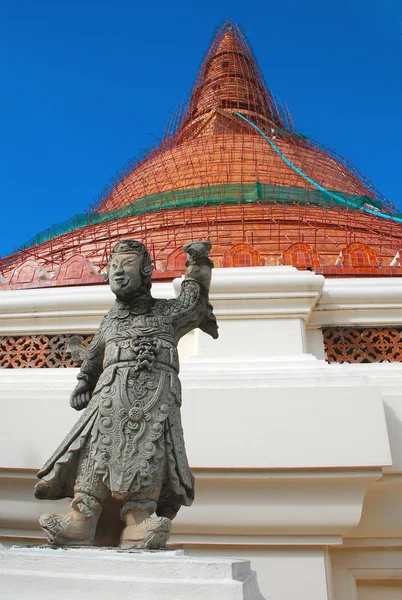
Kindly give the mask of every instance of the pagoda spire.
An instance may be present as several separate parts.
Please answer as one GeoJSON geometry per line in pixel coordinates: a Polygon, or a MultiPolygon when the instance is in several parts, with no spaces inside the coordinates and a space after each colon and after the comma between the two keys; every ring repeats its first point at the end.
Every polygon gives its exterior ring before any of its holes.
{"type": "Polygon", "coordinates": [[[179,136],[192,137],[202,133],[216,133],[223,129],[240,130],[244,127],[233,114],[237,111],[262,126],[287,127],[279,109],[267,87],[256,60],[242,33],[237,25],[226,22],[217,33],[206,55],[195,82],[188,105],[178,129],[179,136]]]}

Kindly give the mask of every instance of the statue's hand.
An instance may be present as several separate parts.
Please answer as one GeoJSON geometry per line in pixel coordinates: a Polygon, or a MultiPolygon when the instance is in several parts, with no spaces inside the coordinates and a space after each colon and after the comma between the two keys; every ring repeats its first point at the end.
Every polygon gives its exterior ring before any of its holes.
{"type": "Polygon", "coordinates": [[[188,255],[190,259],[204,258],[208,257],[208,254],[211,249],[212,245],[209,241],[200,241],[198,242],[191,242],[187,244],[183,247],[184,250],[188,255]]]}
{"type": "Polygon", "coordinates": [[[92,392],[90,385],[86,380],[80,380],[71,395],[70,400],[70,405],[75,409],[79,411],[85,408],[89,403],[91,398],[92,392]]]}
{"type": "Polygon", "coordinates": [[[209,252],[211,249],[211,243],[207,241],[201,241],[199,242],[191,242],[187,244],[183,247],[184,251],[188,254],[188,259],[186,263],[186,267],[201,266],[213,267],[213,263],[208,256],[209,252]]]}

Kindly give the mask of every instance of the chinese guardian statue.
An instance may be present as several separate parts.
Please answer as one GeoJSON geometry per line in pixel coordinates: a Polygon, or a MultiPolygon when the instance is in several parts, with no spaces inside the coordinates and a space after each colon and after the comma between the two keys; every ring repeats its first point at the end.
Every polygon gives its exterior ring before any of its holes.
{"type": "MultiPolygon", "coordinates": [[[[188,255],[187,268],[180,295],[174,299],[154,299],[151,294],[151,275],[153,269],[149,253],[144,245],[134,240],[124,240],[115,245],[109,260],[107,276],[117,302],[104,318],[85,355],[70,402],[73,408],[83,412],[74,427],[39,473],[35,493],[36,498],[51,500],[70,497],[72,510],[65,514],[43,514],[40,523],[50,543],[59,546],[98,545],[102,509],[111,501],[117,509],[114,514],[119,526],[117,541],[122,548],[163,548],[168,540],[172,520],[182,505],[190,506],[194,497],[194,480],[187,461],[180,415],[181,393],[177,347],[179,339],[193,329],[199,327],[214,338],[218,336],[216,320],[208,300],[212,263],[208,256],[210,242],[193,242],[183,247],[188,255]]],[[[103,527],[116,526],[112,517],[105,519],[103,527]]]]}

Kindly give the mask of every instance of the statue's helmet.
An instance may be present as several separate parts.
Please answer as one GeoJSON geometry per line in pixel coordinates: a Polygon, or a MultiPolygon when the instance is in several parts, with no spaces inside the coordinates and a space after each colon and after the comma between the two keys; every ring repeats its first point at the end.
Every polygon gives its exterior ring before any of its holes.
{"type": "Polygon", "coordinates": [[[139,256],[141,260],[141,266],[140,266],[143,284],[145,288],[149,290],[151,287],[151,277],[154,268],[152,264],[151,257],[145,245],[136,240],[129,239],[125,240],[122,240],[117,243],[112,250],[108,263],[108,267],[104,277],[107,282],[109,279],[109,266],[115,254],[135,254],[139,256]]]}

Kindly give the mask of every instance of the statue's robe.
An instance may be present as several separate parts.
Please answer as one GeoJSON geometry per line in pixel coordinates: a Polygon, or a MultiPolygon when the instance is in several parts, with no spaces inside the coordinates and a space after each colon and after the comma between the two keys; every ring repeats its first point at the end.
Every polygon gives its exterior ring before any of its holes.
{"type": "MultiPolygon", "coordinates": [[[[76,484],[100,481],[118,499],[141,497],[153,496],[163,468],[161,492],[157,491],[159,514],[176,513],[180,505],[190,505],[194,497],[194,480],[187,461],[180,415],[181,391],[177,345],[180,338],[194,328],[205,325],[209,333],[217,327],[208,299],[207,289],[197,279],[184,279],[180,296],[176,299],[164,300],[155,299],[148,293],[129,302],[118,301],[105,317],[90,346],[77,378],[88,381],[94,389],[91,400],[74,427],[38,474],[47,484],[46,499],[73,497],[78,472],[79,478],[76,484]]],[[[79,490],[91,494],[91,489],[79,490]]]]}

